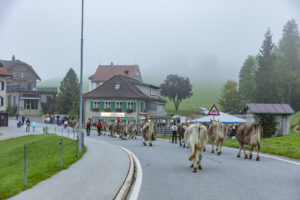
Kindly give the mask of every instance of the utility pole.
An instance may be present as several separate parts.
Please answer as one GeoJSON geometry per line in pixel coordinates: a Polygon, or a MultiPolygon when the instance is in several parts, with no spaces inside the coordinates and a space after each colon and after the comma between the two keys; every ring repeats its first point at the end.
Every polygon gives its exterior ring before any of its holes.
{"type": "Polygon", "coordinates": [[[83,64],[83,29],[84,11],[84,0],[82,0],[82,10],[81,27],[81,52],[80,69],[80,102],[79,125],[79,131],[78,135],[79,141],[79,152],[82,152],[82,143],[83,137],[81,133],[82,133],[82,82],[83,64]]]}

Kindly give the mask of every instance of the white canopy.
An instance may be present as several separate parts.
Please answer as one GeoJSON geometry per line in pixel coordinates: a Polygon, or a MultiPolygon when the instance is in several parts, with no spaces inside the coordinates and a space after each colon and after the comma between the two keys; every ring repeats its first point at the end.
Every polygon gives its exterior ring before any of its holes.
{"type": "Polygon", "coordinates": [[[221,120],[219,121],[225,124],[236,124],[245,123],[246,121],[245,119],[239,118],[222,112],[221,111],[219,116],[207,116],[192,120],[193,122],[200,123],[210,123],[210,120],[216,119],[214,120],[221,120]]]}

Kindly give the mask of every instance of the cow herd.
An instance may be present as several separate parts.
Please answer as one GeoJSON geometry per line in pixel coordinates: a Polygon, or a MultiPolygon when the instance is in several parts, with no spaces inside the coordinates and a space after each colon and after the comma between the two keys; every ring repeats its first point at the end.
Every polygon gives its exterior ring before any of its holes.
{"type": "MultiPolygon", "coordinates": [[[[237,157],[240,157],[241,152],[243,149],[245,159],[252,159],[252,151],[256,146],[257,152],[256,160],[259,161],[260,139],[263,132],[262,126],[258,123],[254,122],[249,122],[238,125],[228,124],[224,124],[219,121],[211,120],[210,124],[204,123],[178,123],[177,126],[178,127],[179,145],[190,149],[191,153],[189,159],[192,163],[193,172],[197,172],[197,169],[202,169],[201,161],[203,152],[208,141],[209,138],[212,146],[211,153],[216,151],[217,155],[221,155],[223,142],[226,137],[235,137],[237,140],[240,146],[237,157]],[[249,158],[244,146],[249,144],[250,148],[249,158]],[[198,152],[198,160],[196,163],[197,157],[198,152]]],[[[124,140],[129,139],[135,139],[140,131],[143,141],[143,145],[147,147],[147,142],[151,146],[156,137],[156,123],[151,121],[146,123],[136,124],[135,122],[127,123],[123,123],[103,122],[102,124],[101,131],[97,134],[108,133],[112,137],[118,137],[124,140]]]]}
{"type": "MultiPolygon", "coordinates": [[[[249,145],[250,147],[249,159],[252,159],[252,150],[256,147],[257,151],[257,155],[256,160],[259,161],[260,139],[263,131],[262,127],[259,123],[253,122],[244,123],[237,126],[230,124],[223,124],[220,122],[211,120],[210,124],[202,123],[204,124],[179,124],[178,130],[179,134],[179,137],[182,137],[182,133],[184,132],[184,142],[183,146],[186,146],[190,148],[191,152],[189,159],[192,163],[193,172],[197,172],[197,168],[201,170],[202,168],[201,162],[202,156],[203,151],[205,151],[205,146],[210,138],[212,146],[211,153],[214,153],[215,147],[216,146],[217,155],[221,155],[223,142],[226,137],[236,137],[237,140],[240,146],[237,157],[240,157],[241,150],[245,151],[244,152],[245,159],[249,158],[248,157],[244,145],[249,145]],[[197,162],[196,161],[197,153],[199,150],[199,158],[197,162]]],[[[180,140],[180,147],[181,145],[181,138],[180,140]]]]}

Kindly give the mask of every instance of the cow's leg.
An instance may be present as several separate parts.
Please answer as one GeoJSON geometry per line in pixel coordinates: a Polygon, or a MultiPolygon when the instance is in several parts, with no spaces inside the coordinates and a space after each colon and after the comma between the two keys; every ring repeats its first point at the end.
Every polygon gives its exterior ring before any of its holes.
{"type": "Polygon", "coordinates": [[[241,144],[238,152],[237,157],[240,157],[240,154],[242,149],[242,145],[241,144]]]}
{"type": "Polygon", "coordinates": [[[146,146],[147,145],[144,138],[143,139],[143,145],[146,146]]]}
{"type": "MultiPolygon", "coordinates": [[[[196,155],[193,159],[193,171],[194,173],[197,172],[197,168],[196,159],[196,155]]],[[[197,153],[197,152],[196,151],[196,153],[197,153]]]]}
{"type": "Polygon", "coordinates": [[[252,159],[252,153],[254,146],[252,146],[254,145],[250,146],[249,159],[249,160],[252,159]]]}
{"type": "Polygon", "coordinates": [[[152,136],[150,136],[150,141],[149,146],[152,146],[152,136]]]}
{"type": "Polygon", "coordinates": [[[179,145],[182,146],[181,139],[181,135],[179,133],[179,145]]]}
{"type": "Polygon", "coordinates": [[[223,139],[220,139],[218,145],[218,151],[217,155],[221,155],[221,150],[223,142],[223,139]]]}
{"type": "Polygon", "coordinates": [[[247,155],[245,147],[243,145],[244,155],[245,159],[248,159],[248,155],[247,155]]]}
{"type": "Polygon", "coordinates": [[[260,149],[260,145],[261,144],[257,143],[257,154],[256,161],[259,161],[260,160],[259,153],[260,149]]]}
{"type": "Polygon", "coordinates": [[[214,140],[213,139],[211,140],[212,144],[212,148],[211,153],[214,153],[214,140]]]}
{"type": "Polygon", "coordinates": [[[199,171],[200,170],[202,170],[201,159],[202,161],[202,152],[203,152],[201,148],[199,155],[198,166],[199,171]]]}

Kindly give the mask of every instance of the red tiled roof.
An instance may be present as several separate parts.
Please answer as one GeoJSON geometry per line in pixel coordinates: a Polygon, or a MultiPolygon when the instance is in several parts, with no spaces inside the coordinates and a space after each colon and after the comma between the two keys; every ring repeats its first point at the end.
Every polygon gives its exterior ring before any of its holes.
{"type": "Polygon", "coordinates": [[[138,69],[138,65],[99,65],[94,75],[92,75],[89,79],[96,82],[96,81],[100,81],[102,82],[106,81],[111,78],[115,75],[122,75],[127,76],[131,78],[135,78],[135,75],[138,69]],[[127,71],[128,71],[128,75],[124,72],[127,71]]]}
{"type": "Polygon", "coordinates": [[[2,67],[0,67],[0,75],[3,76],[13,76],[11,74],[2,67]]]}

